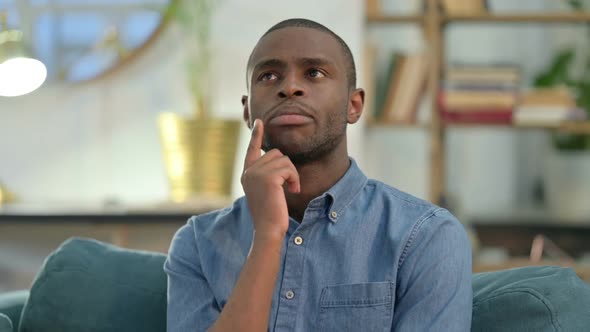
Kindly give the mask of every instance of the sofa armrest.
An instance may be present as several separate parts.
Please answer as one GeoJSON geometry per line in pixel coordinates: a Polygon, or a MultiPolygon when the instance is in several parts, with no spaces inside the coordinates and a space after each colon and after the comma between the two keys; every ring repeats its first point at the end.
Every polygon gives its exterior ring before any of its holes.
{"type": "Polygon", "coordinates": [[[11,320],[5,315],[0,313],[0,332],[13,332],[13,328],[11,320]]]}
{"type": "MultiPolygon", "coordinates": [[[[0,313],[6,315],[11,320],[13,325],[14,331],[18,331],[18,326],[22,310],[29,295],[29,290],[20,290],[0,294],[0,313]]],[[[5,331],[0,330],[1,332],[5,331]]]]}

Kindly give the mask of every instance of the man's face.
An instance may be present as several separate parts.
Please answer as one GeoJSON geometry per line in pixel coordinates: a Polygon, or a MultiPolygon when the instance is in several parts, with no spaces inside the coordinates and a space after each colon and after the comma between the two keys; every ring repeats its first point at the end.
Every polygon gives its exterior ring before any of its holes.
{"type": "Polygon", "coordinates": [[[249,71],[250,97],[243,97],[244,107],[244,116],[250,127],[255,119],[260,118],[264,123],[264,138],[263,147],[265,151],[276,148],[289,157],[296,164],[304,163],[322,158],[340,144],[345,144],[346,132],[346,125],[350,120],[347,115],[349,104],[350,90],[348,84],[345,58],[340,44],[328,33],[309,28],[291,27],[276,30],[263,37],[252,54],[249,71]]]}

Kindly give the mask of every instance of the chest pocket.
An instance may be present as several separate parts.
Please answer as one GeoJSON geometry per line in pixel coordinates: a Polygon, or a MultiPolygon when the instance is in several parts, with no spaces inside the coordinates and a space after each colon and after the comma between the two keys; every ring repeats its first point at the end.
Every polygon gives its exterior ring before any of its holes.
{"type": "Polygon", "coordinates": [[[373,282],[372,283],[350,284],[331,286],[325,287],[322,291],[320,299],[320,310],[318,320],[318,331],[391,331],[394,306],[394,282],[373,282]]]}

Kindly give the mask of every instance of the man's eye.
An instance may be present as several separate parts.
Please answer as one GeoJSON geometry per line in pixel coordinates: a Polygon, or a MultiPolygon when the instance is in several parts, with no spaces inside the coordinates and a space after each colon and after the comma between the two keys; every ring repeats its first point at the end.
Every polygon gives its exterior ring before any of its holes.
{"type": "Polygon", "coordinates": [[[272,73],[268,72],[269,73],[262,73],[264,74],[260,75],[259,80],[264,81],[266,81],[276,79],[276,75],[272,73]]]}
{"type": "Polygon", "coordinates": [[[325,76],[323,72],[317,69],[311,69],[308,73],[309,76],[313,78],[318,78],[323,77],[325,76]]]}

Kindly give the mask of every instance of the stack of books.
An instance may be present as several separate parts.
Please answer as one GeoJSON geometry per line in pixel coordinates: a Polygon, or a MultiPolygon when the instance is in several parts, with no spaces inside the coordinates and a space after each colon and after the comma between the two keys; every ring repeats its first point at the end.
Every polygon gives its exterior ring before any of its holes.
{"type": "Polygon", "coordinates": [[[514,126],[533,127],[558,127],[563,121],[584,121],[587,117],[587,112],[576,105],[575,98],[567,88],[563,87],[552,88],[536,89],[523,92],[520,97],[518,105],[514,111],[513,122],[514,126]]]}
{"type": "Polygon", "coordinates": [[[521,77],[520,70],[516,65],[455,65],[448,67],[445,71],[443,85],[438,97],[438,101],[441,117],[446,123],[495,124],[511,124],[513,111],[517,103],[518,91],[521,77]]]}

